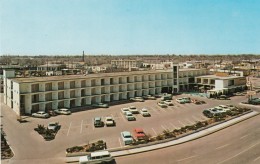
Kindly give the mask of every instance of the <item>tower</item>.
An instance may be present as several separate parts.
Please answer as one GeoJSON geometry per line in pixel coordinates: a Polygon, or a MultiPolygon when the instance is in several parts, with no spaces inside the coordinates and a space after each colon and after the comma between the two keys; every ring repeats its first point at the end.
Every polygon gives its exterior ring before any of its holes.
{"type": "Polygon", "coordinates": [[[84,63],[84,50],[83,52],[82,60],[84,63]]]}

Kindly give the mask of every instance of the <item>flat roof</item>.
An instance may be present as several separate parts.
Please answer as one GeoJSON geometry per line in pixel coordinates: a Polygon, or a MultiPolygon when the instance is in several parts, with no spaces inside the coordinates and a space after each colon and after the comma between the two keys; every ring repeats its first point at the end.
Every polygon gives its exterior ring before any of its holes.
{"type": "Polygon", "coordinates": [[[92,152],[91,154],[91,157],[100,156],[110,155],[111,154],[107,151],[100,151],[96,152],[92,152]]]}
{"type": "MultiPolygon", "coordinates": [[[[78,75],[69,75],[53,76],[35,77],[21,77],[9,78],[11,79],[15,82],[20,83],[30,83],[37,82],[56,81],[66,80],[81,79],[87,79],[105,77],[115,77],[119,76],[136,75],[152,74],[157,73],[168,73],[172,72],[172,69],[169,69],[165,70],[158,70],[140,71],[122,72],[104,73],[91,74],[83,75],[84,74],[78,75]]],[[[206,69],[179,69],[180,72],[187,71],[204,70],[206,69]]]]}
{"type": "Polygon", "coordinates": [[[228,76],[222,77],[224,76],[210,75],[205,75],[203,76],[197,76],[197,78],[205,78],[218,79],[223,79],[221,80],[230,79],[240,78],[244,76],[228,76]]]}

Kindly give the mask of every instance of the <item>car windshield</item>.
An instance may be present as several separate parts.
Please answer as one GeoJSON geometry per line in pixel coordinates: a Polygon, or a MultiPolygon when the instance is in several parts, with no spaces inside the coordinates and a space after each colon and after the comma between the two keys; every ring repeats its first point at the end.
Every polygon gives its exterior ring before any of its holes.
{"type": "Polygon", "coordinates": [[[128,111],[127,116],[132,116],[132,113],[129,113],[128,111]]]}
{"type": "Polygon", "coordinates": [[[124,137],[127,138],[131,138],[131,135],[128,134],[124,134],[124,137]]]}
{"type": "Polygon", "coordinates": [[[100,121],[102,119],[100,118],[95,118],[95,121],[100,121]]]}
{"type": "Polygon", "coordinates": [[[56,124],[54,123],[50,123],[49,126],[56,126],[56,124]]]}

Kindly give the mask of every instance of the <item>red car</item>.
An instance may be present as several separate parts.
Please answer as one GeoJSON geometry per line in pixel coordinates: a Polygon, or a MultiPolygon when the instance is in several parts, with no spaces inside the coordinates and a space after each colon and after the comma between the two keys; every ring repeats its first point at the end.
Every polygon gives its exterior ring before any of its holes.
{"type": "Polygon", "coordinates": [[[134,131],[133,135],[135,139],[140,140],[144,140],[146,138],[146,134],[144,132],[142,128],[135,128],[134,131]]]}

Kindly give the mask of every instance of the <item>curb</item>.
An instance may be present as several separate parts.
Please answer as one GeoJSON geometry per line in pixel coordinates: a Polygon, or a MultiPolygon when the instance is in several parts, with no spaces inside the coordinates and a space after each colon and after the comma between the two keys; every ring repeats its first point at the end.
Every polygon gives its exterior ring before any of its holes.
{"type": "MultiPolygon", "coordinates": [[[[248,119],[256,116],[260,114],[260,113],[253,111],[239,117],[234,118],[230,120],[226,121],[220,123],[202,130],[196,131],[192,133],[185,135],[177,139],[172,140],[161,143],[154,144],[149,146],[144,146],[137,148],[133,148],[125,150],[116,151],[112,151],[111,154],[112,156],[117,157],[129,155],[136,154],[149,151],[156,150],[164,148],[181,144],[195,140],[214,133],[221,130],[234,125],[238,123],[248,119]]],[[[76,156],[78,157],[67,157],[67,163],[78,162],[80,156],[76,156]]]]}

